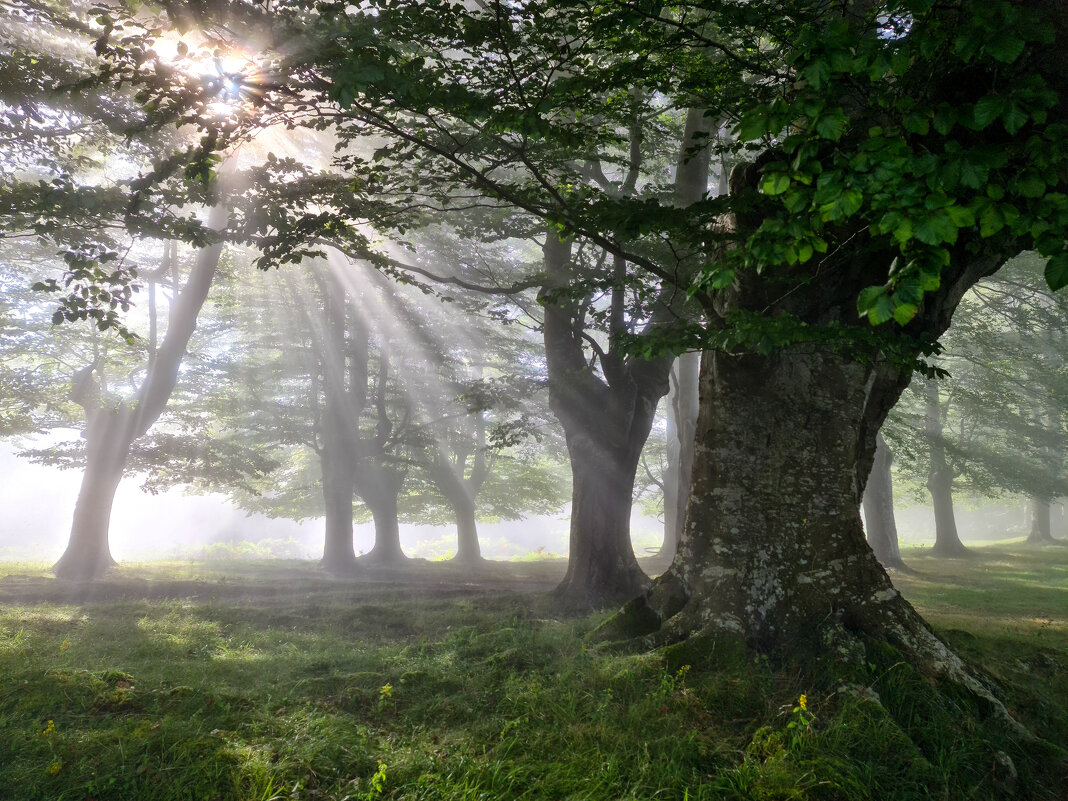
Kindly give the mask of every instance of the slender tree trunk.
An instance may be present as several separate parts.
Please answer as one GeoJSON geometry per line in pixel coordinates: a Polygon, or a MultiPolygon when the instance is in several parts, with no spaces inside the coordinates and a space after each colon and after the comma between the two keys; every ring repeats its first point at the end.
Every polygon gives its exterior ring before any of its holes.
{"type": "Polygon", "coordinates": [[[864,519],[868,543],[879,562],[885,568],[902,570],[907,569],[900,554],[893,502],[893,492],[891,466],[894,456],[880,433],[877,437],[877,445],[872,467],[863,496],[864,519]]]}
{"type": "MultiPolygon", "coordinates": [[[[167,331],[132,404],[114,403],[107,398],[93,378],[94,364],[76,380],[75,399],[86,411],[87,462],[85,475],[77,503],[68,547],[52,569],[57,577],[78,580],[98,578],[113,563],[107,539],[114,494],[122,477],[129,453],[135,441],[146,433],[162,414],[177,383],[180,367],[215,275],[222,249],[220,242],[200,250],[186,284],[173,302],[167,331]]],[[[219,205],[211,210],[207,223],[210,230],[219,231],[226,227],[227,210],[219,205]]]]}
{"type": "Polygon", "coordinates": [[[673,558],[681,531],[682,521],[679,513],[680,497],[680,449],[679,436],[673,410],[674,399],[677,383],[677,361],[670,375],[670,387],[668,398],[666,421],[665,463],[663,475],[664,539],[658,556],[673,558]]]}
{"type": "Polygon", "coordinates": [[[1030,520],[1030,532],[1027,540],[1027,544],[1040,545],[1056,542],[1052,535],[1051,516],[1051,506],[1048,501],[1037,497],[1031,497],[1029,502],[1030,520]]]}
{"type": "Polygon", "coordinates": [[[931,495],[936,527],[936,540],[931,554],[941,557],[963,557],[971,554],[961,541],[956,526],[953,501],[953,471],[946,458],[938,385],[934,379],[928,379],[925,387],[926,415],[925,431],[930,453],[930,462],[927,486],[931,495]]]}
{"type": "Polygon", "coordinates": [[[665,476],[665,538],[659,556],[673,559],[681,533],[690,487],[699,403],[699,389],[700,352],[690,352],[678,357],[673,371],[674,377],[669,395],[668,416],[668,449],[669,471],[665,476]],[[672,479],[671,490],[668,490],[668,477],[672,479]]]}
{"type": "Polygon", "coordinates": [[[357,570],[352,523],[359,441],[360,381],[365,385],[366,337],[361,338],[355,324],[347,289],[332,270],[328,268],[320,272],[324,305],[319,333],[319,365],[322,372],[322,436],[319,451],[325,514],[324,549],[321,565],[327,572],[337,575],[350,575],[357,570]]]}
{"type": "Polygon", "coordinates": [[[63,555],[52,568],[57,577],[78,581],[91,580],[99,577],[114,564],[109,545],[109,524],[115,494],[122,477],[132,441],[132,418],[129,409],[120,408],[115,410],[100,410],[95,413],[86,429],[86,463],[74,513],[69,543],[63,555]]]}

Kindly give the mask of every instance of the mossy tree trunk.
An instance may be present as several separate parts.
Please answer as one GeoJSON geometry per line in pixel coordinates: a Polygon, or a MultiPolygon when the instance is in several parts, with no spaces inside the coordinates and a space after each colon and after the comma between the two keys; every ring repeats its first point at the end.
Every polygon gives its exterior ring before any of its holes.
{"type": "MultiPolygon", "coordinates": [[[[835,344],[813,338],[782,345],[765,355],[741,348],[702,354],[700,404],[691,490],[679,548],[670,569],[598,630],[596,639],[637,638],[649,648],[697,638],[730,641],[768,653],[825,655],[830,636],[861,647],[830,650],[849,651],[855,669],[864,669],[864,642],[890,644],[908,661],[962,686],[1006,720],[1012,720],[988,687],[934,633],[894,587],[866,541],[859,509],[875,457],[877,432],[911,378],[911,357],[944,332],[965,291],[998,267],[997,257],[976,257],[961,251],[944,271],[939,289],[931,293],[896,343],[905,350],[891,359],[880,347],[862,344],[868,324],[856,315],[857,288],[885,280],[894,264],[894,254],[860,250],[831,255],[788,293],[781,293],[756,274],[738,274],[728,290],[699,297],[713,326],[732,313],[789,314],[808,325],[854,327],[858,337],[835,344]]],[[[753,193],[760,179],[759,163],[736,166],[730,181],[731,193],[753,193]]],[[[759,216],[730,218],[724,224],[740,231],[760,224],[759,216]]]]}

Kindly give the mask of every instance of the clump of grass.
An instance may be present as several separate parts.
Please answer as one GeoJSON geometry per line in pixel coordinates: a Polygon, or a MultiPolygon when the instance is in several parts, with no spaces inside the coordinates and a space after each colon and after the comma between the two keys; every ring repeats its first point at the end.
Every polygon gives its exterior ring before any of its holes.
{"type": "MultiPolygon", "coordinates": [[[[378,799],[822,799],[1051,798],[1068,779],[1065,753],[1039,741],[1024,748],[1001,736],[969,699],[944,692],[882,645],[869,644],[864,676],[803,672],[739,650],[711,653],[698,642],[650,653],[619,653],[588,648],[583,638],[604,618],[558,619],[544,596],[491,592],[413,600],[406,588],[327,581],[300,564],[208,568],[183,564],[181,574],[125,568],[110,602],[8,604],[0,609],[0,798],[141,800],[374,801],[378,799]],[[196,597],[134,597],[129,588],[194,577],[196,597]]],[[[992,674],[1015,714],[1045,741],[1068,742],[1068,638],[1063,627],[1066,554],[1021,566],[1010,551],[993,550],[944,574],[914,557],[919,574],[901,582],[907,594],[961,652],[992,674]],[[968,585],[979,574],[994,589],[976,597],[968,585]],[[958,617],[965,603],[981,603],[968,620],[958,617]],[[1020,612],[1053,615],[1045,627],[1020,612]],[[1019,581],[1027,581],[1026,600],[1015,594],[1019,581]]]]}

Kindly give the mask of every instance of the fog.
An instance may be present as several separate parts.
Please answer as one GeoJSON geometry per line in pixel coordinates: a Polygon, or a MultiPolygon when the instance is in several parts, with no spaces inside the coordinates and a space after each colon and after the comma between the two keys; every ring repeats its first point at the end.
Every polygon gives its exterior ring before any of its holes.
{"type": "MultiPolygon", "coordinates": [[[[285,558],[318,559],[322,554],[322,520],[293,521],[246,513],[220,494],[193,495],[176,488],[153,495],[143,491],[136,476],[123,481],[117,493],[110,531],[112,553],[120,562],[196,558],[285,558]]],[[[78,470],[62,470],[18,458],[12,446],[0,446],[0,561],[54,562],[66,547],[81,474],[78,470]]],[[[539,515],[520,521],[480,524],[479,529],[483,554],[490,559],[529,559],[567,556],[568,546],[568,509],[557,515],[539,515]]],[[[401,543],[408,557],[441,559],[455,550],[455,527],[411,524],[401,526],[401,543]]],[[[632,518],[632,540],[637,552],[656,551],[662,539],[662,522],[636,513],[632,518]]],[[[354,525],[354,542],[357,552],[369,552],[375,540],[372,522],[354,525]]]]}

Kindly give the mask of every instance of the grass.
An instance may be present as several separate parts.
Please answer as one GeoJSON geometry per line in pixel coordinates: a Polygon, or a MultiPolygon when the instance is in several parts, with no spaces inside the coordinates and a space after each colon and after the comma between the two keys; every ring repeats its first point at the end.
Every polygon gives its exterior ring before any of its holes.
{"type": "Polygon", "coordinates": [[[233,800],[522,799],[915,799],[1064,798],[1068,779],[1066,755],[1044,741],[1068,743],[1068,548],[998,545],[979,549],[976,559],[942,562],[908,551],[915,574],[896,580],[903,591],[952,644],[997,680],[1013,713],[1043,739],[1024,746],[984,729],[970,701],[934,692],[928,679],[900,665],[892,652],[869,652],[870,681],[845,687],[831,669],[816,678],[744,653],[695,655],[693,648],[631,654],[591,651],[582,637],[604,618],[558,619],[543,592],[557,578],[561,565],[550,563],[496,565],[475,582],[448,565],[418,565],[374,580],[334,581],[302,562],[148,564],[125,567],[94,588],[61,587],[38,565],[0,565],[0,799],[15,801],[233,800]]]}

